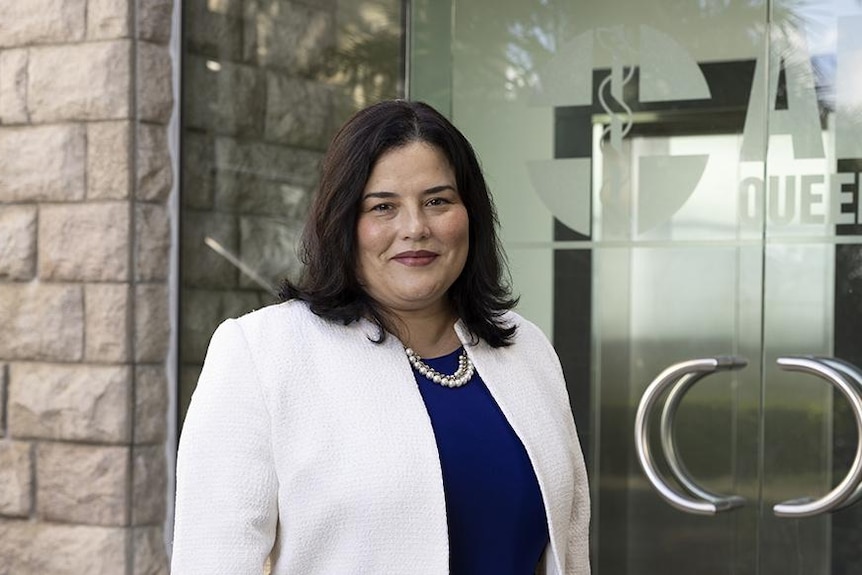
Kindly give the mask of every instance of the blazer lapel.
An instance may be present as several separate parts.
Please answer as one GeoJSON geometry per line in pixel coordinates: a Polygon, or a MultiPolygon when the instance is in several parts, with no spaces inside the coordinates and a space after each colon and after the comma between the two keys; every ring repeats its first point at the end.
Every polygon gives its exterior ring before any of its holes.
{"type": "Polygon", "coordinates": [[[557,572],[563,573],[566,539],[573,495],[573,469],[565,424],[559,418],[571,415],[569,405],[563,406],[564,413],[555,405],[554,394],[548,392],[549,385],[564,385],[563,381],[536,381],[552,377],[552,370],[537,368],[536,362],[541,360],[541,353],[538,358],[522,345],[517,344],[504,348],[492,348],[482,341],[472,346],[470,334],[460,321],[456,326],[459,336],[484,382],[511,426],[523,444],[533,466],[543,497],[548,523],[552,556],[545,559],[555,566],[557,572]]]}

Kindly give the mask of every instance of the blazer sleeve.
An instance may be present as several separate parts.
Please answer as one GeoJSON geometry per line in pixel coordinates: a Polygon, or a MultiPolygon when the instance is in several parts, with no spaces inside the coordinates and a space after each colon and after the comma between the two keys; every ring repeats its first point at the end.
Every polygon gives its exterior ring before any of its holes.
{"type": "Polygon", "coordinates": [[[274,467],[271,432],[271,420],[259,379],[248,344],[240,324],[235,320],[226,320],[216,331],[211,340],[201,374],[182,428],[177,459],[175,522],[171,571],[173,575],[260,575],[274,543],[278,516],[277,503],[277,478],[274,467]]]}

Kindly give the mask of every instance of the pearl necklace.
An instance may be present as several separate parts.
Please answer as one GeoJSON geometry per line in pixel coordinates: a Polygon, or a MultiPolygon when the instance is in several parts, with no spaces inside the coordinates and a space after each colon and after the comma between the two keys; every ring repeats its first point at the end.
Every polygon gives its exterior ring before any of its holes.
{"type": "Polygon", "coordinates": [[[459,357],[459,366],[455,373],[451,375],[442,374],[429,366],[409,347],[405,347],[405,352],[412,367],[422,375],[438,384],[451,388],[463,386],[471,379],[475,371],[473,363],[463,349],[459,357]]]}

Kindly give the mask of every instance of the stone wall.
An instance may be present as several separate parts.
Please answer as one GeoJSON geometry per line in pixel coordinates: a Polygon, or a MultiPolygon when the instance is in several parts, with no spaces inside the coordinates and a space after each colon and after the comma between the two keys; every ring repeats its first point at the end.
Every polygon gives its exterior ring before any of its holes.
{"type": "Polygon", "coordinates": [[[0,573],[101,574],[167,574],[163,529],[166,505],[166,357],[169,338],[168,291],[170,224],[166,203],[173,184],[166,128],[173,108],[169,46],[173,0],[0,0],[0,573]]]}

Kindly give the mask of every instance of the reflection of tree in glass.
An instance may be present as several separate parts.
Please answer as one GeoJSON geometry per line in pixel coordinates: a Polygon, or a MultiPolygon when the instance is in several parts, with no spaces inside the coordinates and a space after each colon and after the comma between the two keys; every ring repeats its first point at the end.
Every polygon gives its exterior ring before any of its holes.
{"type": "MultiPolygon", "coordinates": [[[[585,32],[624,34],[615,47],[606,43],[595,46],[595,62],[604,65],[612,55],[623,58],[623,66],[637,65],[637,36],[639,26],[646,25],[683,41],[695,57],[713,52],[713,48],[732,42],[734,47],[724,52],[755,55],[763,39],[766,21],[766,0],[750,0],[744,3],[720,0],[659,0],[636,4],[627,0],[606,0],[602,3],[574,2],[570,0],[543,0],[535,2],[508,1],[493,9],[491,0],[458,4],[453,49],[461,70],[467,70],[470,77],[459,83],[458,89],[463,93],[465,86],[484,90],[488,96],[516,100],[527,96],[538,81],[541,68],[566,45],[585,32]]],[[[784,11],[788,13],[787,2],[802,3],[816,0],[786,0],[784,11]]]]}
{"type": "Polygon", "coordinates": [[[489,97],[501,94],[507,99],[516,100],[525,89],[530,89],[536,82],[537,69],[557,52],[558,46],[576,35],[571,16],[573,12],[570,0],[543,0],[539,2],[505,2],[505,9],[483,2],[481,6],[473,6],[468,3],[458,4],[456,39],[453,47],[459,61],[465,64],[461,69],[468,70],[472,78],[469,82],[470,86],[484,87],[489,97]],[[476,37],[480,40],[475,42],[468,30],[482,29],[476,37]],[[489,52],[487,46],[497,46],[497,50],[489,52]]]}
{"type": "MultiPolygon", "coordinates": [[[[784,51],[781,55],[785,65],[798,64],[800,58],[809,58],[811,63],[802,63],[810,66],[813,72],[822,124],[826,126],[826,115],[835,109],[837,31],[836,27],[844,16],[859,16],[862,0],[780,0],[775,3],[773,20],[774,24],[773,37],[779,37],[784,43],[784,51]]],[[[778,98],[779,103],[786,102],[786,95],[780,91],[788,89],[805,89],[797,87],[787,87],[780,82],[778,98]]]]}
{"type": "Polygon", "coordinates": [[[402,69],[402,43],[401,2],[390,0],[371,0],[367,1],[342,1],[337,4],[337,42],[321,60],[320,74],[333,83],[342,87],[344,98],[337,103],[335,113],[335,125],[339,125],[355,111],[376,101],[403,96],[402,69]]]}

